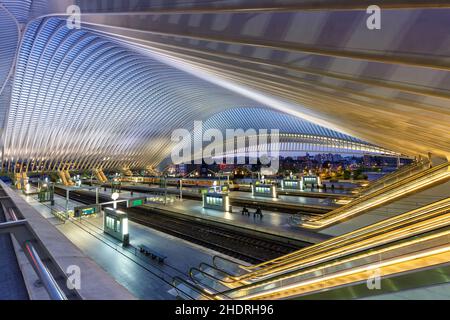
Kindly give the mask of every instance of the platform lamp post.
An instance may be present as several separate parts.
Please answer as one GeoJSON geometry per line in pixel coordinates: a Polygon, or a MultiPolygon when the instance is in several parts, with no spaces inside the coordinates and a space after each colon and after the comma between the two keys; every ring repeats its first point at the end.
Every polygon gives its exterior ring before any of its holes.
{"type": "Polygon", "coordinates": [[[167,176],[165,173],[164,178],[164,204],[167,205],[167,176]]]}
{"type": "Polygon", "coordinates": [[[221,183],[220,176],[220,172],[215,172],[209,169],[206,169],[215,175],[217,178],[218,176],[219,182],[218,180],[219,187],[221,186],[220,181],[221,183]]]}
{"type": "Polygon", "coordinates": [[[69,217],[69,191],[70,193],[69,189],[66,189],[66,200],[65,207],[66,217],[69,217]]]}
{"type": "MultiPolygon", "coordinates": [[[[170,165],[168,165],[162,170],[161,175],[162,179],[164,179],[164,203],[166,206],[167,202],[167,171],[170,167],[170,165]]],[[[161,185],[160,186],[161,188],[161,185]]]]}
{"type": "Polygon", "coordinates": [[[117,203],[116,201],[119,197],[119,193],[115,192],[113,194],[112,192],[111,198],[114,202],[113,203],[113,208],[116,209],[117,209],[117,203]]]}

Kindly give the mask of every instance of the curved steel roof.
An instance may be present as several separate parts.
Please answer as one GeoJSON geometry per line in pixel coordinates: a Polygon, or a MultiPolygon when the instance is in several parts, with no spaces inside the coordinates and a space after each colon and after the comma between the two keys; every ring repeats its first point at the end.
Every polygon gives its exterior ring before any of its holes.
{"type": "Polygon", "coordinates": [[[179,60],[260,93],[270,94],[280,100],[293,103],[282,110],[381,146],[411,155],[432,153],[438,156],[449,156],[450,134],[448,128],[450,113],[448,108],[450,80],[448,52],[450,20],[450,6],[448,1],[386,1],[381,4],[381,30],[369,30],[366,26],[367,14],[366,9],[373,2],[361,0],[320,1],[316,0],[241,1],[180,1],[141,3],[130,3],[115,1],[111,4],[80,0],[79,3],[84,14],[83,27],[103,32],[179,60]]]}
{"type": "Polygon", "coordinates": [[[275,110],[251,107],[247,108],[237,108],[216,113],[204,122],[203,126],[204,130],[216,128],[224,132],[228,128],[241,128],[245,130],[250,129],[280,129],[283,133],[304,134],[338,138],[344,140],[364,143],[363,141],[354,137],[341,133],[332,130],[312,123],[291,115],[285,114],[275,110]]]}
{"type": "MultiPolygon", "coordinates": [[[[206,124],[220,128],[231,127],[279,128],[281,132],[317,134],[370,145],[374,144],[411,155],[433,152],[441,156],[450,151],[448,126],[449,114],[447,104],[449,78],[444,44],[447,40],[448,9],[433,10],[401,8],[403,1],[394,1],[392,10],[383,12],[383,28],[390,28],[389,32],[370,33],[363,25],[365,20],[364,1],[330,2],[331,11],[324,4],[320,9],[304,6],[318,1],[261,1],[256,7],[252,1],[233,1],[234,8],[225,8],[223,2],[213,1],[190,3],[183,1],[164,2],[163,8],[155,2],[102,1],[1,1],[0,10],[16,16],[17,23],[27,22],[18,54],[3,140],[4,148],[3,157],[8,163],[19,160],[52,168],[66,162],[74,163],[81,168],[96,166],[111,167],[156,165],[170,153],[170,133],[177,128],[192,128],[193,120],[206,120],[206,124]],[[64,14],[67,4],[79,4],[82,11],[82,30],[67,29],[64,14]],[[419,30],[418,23],[427,30],[434,30],[433,37],[418,44],[419,30]],[[345,9],[334,11],[339,5],[347,5],[345,9]]],[[[13,44],[17,37],[12,34],[4,37],[13,44]]]]}

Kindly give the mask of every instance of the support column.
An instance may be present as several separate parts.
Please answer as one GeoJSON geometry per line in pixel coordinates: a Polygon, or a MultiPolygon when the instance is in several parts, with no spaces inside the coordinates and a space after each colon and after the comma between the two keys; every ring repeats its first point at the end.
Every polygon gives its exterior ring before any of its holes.
{"type": "Polygon", "coordinates": [[[68,216],[69,199],[69,192],[70,192],[67,188],[66,190],[66,209],[65,207],[66,211],[66,215],[68,216]]]}

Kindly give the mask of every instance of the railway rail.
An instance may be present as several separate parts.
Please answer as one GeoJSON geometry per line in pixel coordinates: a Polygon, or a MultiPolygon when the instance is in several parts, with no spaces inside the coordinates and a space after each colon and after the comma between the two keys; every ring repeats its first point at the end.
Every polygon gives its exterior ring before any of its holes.
{"type": "MultiPolygon", "coordinates": [[[[146,207],[127,208],[129,220],[188,241],[208,248],[235,258],[251,263],[257,263],[272,259],[285,254],[298,250],[301,246],[255,236],[253,233],[250,237],[243,232],[215,226],[201,221],[166,214],[162,210],[158,210],[146,207]]],[[[79,202],[89,204],[95,202],[95,194],[85,191],[70,191],[70,198],[79,202]]],[[[65,196],[65,190],[60,188],[55,188],[55,193],[65,196]]],[[[111,201],[106,196],[99,195],[100,201],[111,201]]],[[[309,245],[304,242],[304,246],[309,245]]]]}

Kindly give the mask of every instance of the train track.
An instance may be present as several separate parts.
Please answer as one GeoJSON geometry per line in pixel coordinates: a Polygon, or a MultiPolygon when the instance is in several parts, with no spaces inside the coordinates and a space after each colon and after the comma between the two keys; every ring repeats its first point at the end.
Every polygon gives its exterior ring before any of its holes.
{"type": "MultiPolygon", "coordinates": [[[[201,221],[166,214],[161,210],[157,210],[146,207],[127,208],[129,220],[152,228],[165,233],[222,253],[253,264],[269,260],[288,253],[298,250],[300,246],[257,237],[253,235],[249,236],[242,232],[237,231],[210,225],[201,221]]],[[[95,202],[95,195],[89,192],[83,191],[71,191],[70,196],[71,199],[87,204],[95,202]]],[[[65,196],[65,192],[63,189],[55,188],[55,193],[65,196]]],[[[99,195],[100,201],[111,201],[106,197],[99,195]]]]}
{"type": "Polygon", "coordinates": [[[298,249],[297,247],[287,245],[249,237],[237,232],[232,232],[228,230],[215,227],[213,228],[209,225],[168,216],[152,213],[145,216],[136,216],[134,212],[129,213],[129,219],[139,223],[169,234],[214,250],[250,263],[259,263],[288,253],[298,249]]]}

